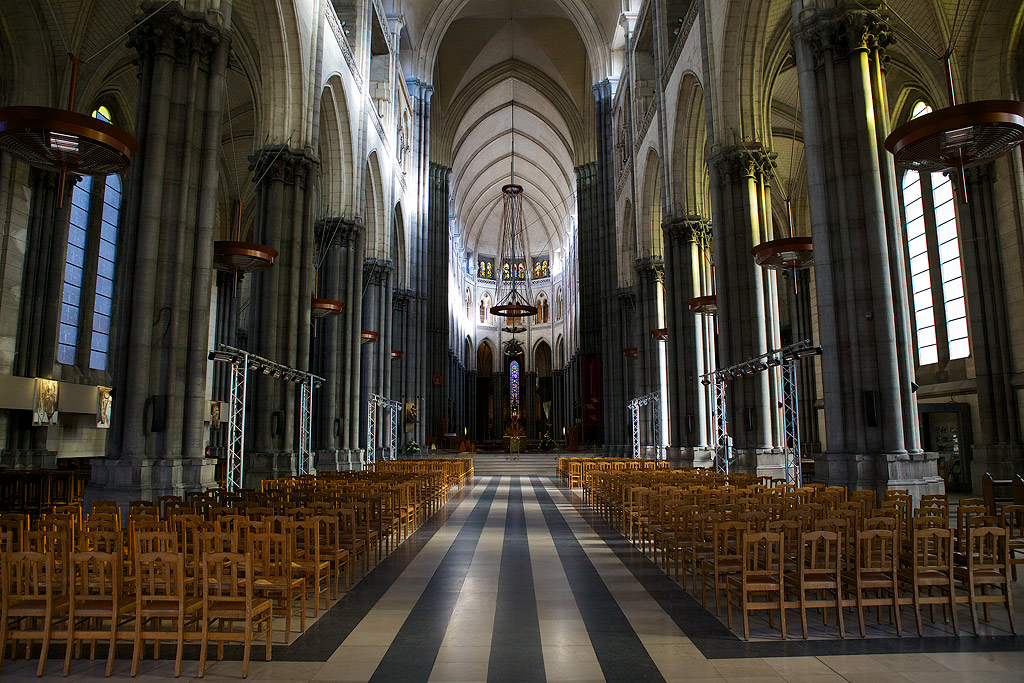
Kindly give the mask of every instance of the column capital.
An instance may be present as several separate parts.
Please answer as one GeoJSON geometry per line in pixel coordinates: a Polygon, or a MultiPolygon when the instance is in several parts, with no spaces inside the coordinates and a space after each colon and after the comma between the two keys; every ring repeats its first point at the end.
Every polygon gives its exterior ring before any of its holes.
{"type": "Polygon", "coordinates": [[[685,243],[693,243],[703,248],[711,245],[713,234],[711,221],[700,214],[689,214],[681,217],[673,216],[666,216],[662,222],[663,233],[667,241],[681,241],[685,243]]]}
{"type": "Polygon", "coordinates": [[[249,158],[249,170],[253,172],[253,177],[258,178],[260,183],[271,181],[279,181],[304,186],[308,171],[320,165],[319,161],[302,150],[293,149],[280,145],[271,145],[254,152],[249,158]]]}
{"type": "Polygon", "coordinates": [[[215,49],[222,44],[229,47],[231,39],[230,30],[220,26],[206,13],[185,10],[179,3],[152,3],[143,3],[135,19],[136,25],[131,30],[127,45],[136,50],[140,58],[148,55],[163,54],[172,57],[175,61],[184,62],[193,54],[198,54],[202,63],[208,65],[215,49]]]}
{"type": "Polygon", "coordinates": [[[764,145],[758,142],[746,142],[738,145],[722,148],[713,154],[707,161],[714,166],[724,175],[737,179],[747,177],[758,178],[764,181],[775,173],[777,153],[769,151],[764,145]]]}
{"type": "Polygon", "coordinates": [[[816,67],[823,65],[828,54],[834,60],[844,59],[855,52],[870,51],[884,54],[886,48],[897,41],[891,23],[880,13],[881,3],[870,2],[853,4],[811,12],[802,22],[797,32],[803,35],[811,49],[816,67]]]}
{"type": "Polygon", "coordinates": [[[317,221],[314,226],[314,231],[316,242],[325,246],[338,246],[343,247],[352,246],[357,236],[365,229],[361,217],[326,217],[317,221]]]}
{"type": "Polygon", "coordinates": [[[663,282],[665,271],[664,260],[659,257],[647,257],[634,260],[634,268],[641,280],[648,282],[663,282]]]}

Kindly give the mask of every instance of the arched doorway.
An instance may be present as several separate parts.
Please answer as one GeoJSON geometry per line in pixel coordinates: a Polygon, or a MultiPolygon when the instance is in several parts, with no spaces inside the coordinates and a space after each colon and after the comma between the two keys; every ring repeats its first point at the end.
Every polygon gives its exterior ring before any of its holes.
{"type": "Polygon", "coordinates": [[[480,343],[477,352],[478,387],[477,416],[477,422],[479,437],[482,440],[497,438],[495,431],[494,406],[494,393],[495,389],[493,377],[493,352],[487,341],[480,343]]]}

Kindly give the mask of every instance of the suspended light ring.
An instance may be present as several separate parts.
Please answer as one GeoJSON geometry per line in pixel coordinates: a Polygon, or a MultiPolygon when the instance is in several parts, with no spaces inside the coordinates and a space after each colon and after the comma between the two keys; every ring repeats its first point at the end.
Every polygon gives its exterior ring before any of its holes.
{"type": "Polygon", "coordinates": [[[688,300],[688,307],[691,313],[697,315],[703,315],[712,316],[716,315],[718,310],[717,301],[717,296],[713,294],[692,298],[688,300]]]}
{"type": "Polygon", "coordinates": [[[336,300],[323,298],[314,298],[311,299],[311,317],[316,320],[332,317],[340,314],[345,306],[344,302],[336,300]]]}
{"type": "Polygon", "coordinates": [[[510,303],[501,305],[494,306],[489,309],[491,314],[502,317],[511,317],[532,316],[537,315],[538,311],[537,307],[527,304],[514,304],[510,303]]]}
{"type": "Polygon", "coordinates": [[[364,344],[376,342],[379,338],[380,335],[378,331],[362,330],[360,333],[361,343],[364,344]]]}
{"type": "Polygon", "coordinates": [[[792,237],[773,240],[761,243],[751,250],[757,264],[762,267],[774,270],[797,270],[809,268],[814,265],[814,259],[812,239],[803,237],[792,237]]]}
{"type": "Polygon", "coordinates": [[[1008,100],[988,100],[961,104],[936,110],[918,117],[898,127],[886,138],[885,147],[894,157],[895,163],[901,168],[923,172],[938,172],[954,168],[965,168],[986,162],[1002,155],[1024,142],[1024,102],[1008,100]]]}
{"type": "Polygon", "coordinates": [[[391,358],[396,360],[402,358],[404,354],[403,350],[392,349],[391,352],[391,358]]]}
{"type": "Polygon", "coordinates": [[[64,109],[32,106],[12,106],[0,108],[0,149],[36,167],[54,171],[65,171],[85,175],[107,175],[127,170],[133,155],[139,151],[139,144],[131,134],[116,126],[88,115],[64,109]]]}
{"type": "Polygon", "coordinates": [[[637,347],[629,347],[627,348],[623,348],[623,355],[628,358],[633,358],[637,357],[639,352],[637,347]]]}
{"type": "Polygon", "coordinates": [[[651,336],[654,340],[659,341],[667,341],[668,337],[668,328],[658,328],[650,331],[651,336]]]}
{"type": "Polygon", "coordinates": [[[273,266],[274,262],[278,255],[278,251],[268,246],[249,242],[220,240],[214,242],[214,267],[218,270],[235,273],[255,272],[265,270],[273,266]]]}

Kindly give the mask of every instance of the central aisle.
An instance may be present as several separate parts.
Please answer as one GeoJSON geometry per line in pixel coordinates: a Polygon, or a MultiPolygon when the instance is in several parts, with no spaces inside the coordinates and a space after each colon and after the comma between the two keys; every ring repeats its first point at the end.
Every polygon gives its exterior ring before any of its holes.
{"type": "Polygon", "coordinates": [[[677,672],[716,678],[718,674],[550,480],[537,477],[480,477],[461,499],[450,504],[449,516],[341,643],[316,678],[385,681],[470,680],[660,680],[677,672]]]}

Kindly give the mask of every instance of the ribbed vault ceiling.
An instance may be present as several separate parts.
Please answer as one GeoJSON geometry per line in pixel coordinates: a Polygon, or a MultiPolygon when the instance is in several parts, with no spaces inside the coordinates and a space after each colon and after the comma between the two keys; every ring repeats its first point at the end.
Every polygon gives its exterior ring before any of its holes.
{"type": "Polygon", "coordinates": [[[447,30],[439,48],[434,73],[436,115],[433,141],[437,158],[452,167],[452,209],[467,248],[481,255],[497,255],[501,226],[501,186],[510,181],[514,141],[515,182],[524,187],[524,219],[527,226],[527,248],[533,255],[552,254],[560,249],[574,213],[574,170],[581,148],[587,144],[583,115],[592,99],[590,67],[586,48],[575,26],[556,2],[488,0],[467,3],[447,30]]]}

